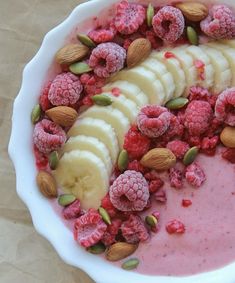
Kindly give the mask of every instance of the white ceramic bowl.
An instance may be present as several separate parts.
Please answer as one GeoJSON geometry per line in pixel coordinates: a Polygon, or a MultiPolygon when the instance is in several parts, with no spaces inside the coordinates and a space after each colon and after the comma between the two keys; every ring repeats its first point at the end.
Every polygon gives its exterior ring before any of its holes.
{"type": "MultiPolygon", "coordinates": [[[[14,103],[12,123],[12,132],[9,147],[9,153],[15,166],[17,185],[17,192],[19,196],[29,208],[35,228],[41,235],[48,239],[63,260],[69,264],[82,269],[86,272],[98,283],[155,283],[159,282],[164,283],[235,283],[235,263],[215,271],[188,277],[173,277],[145,276],[132,272],[128,272],[116,267],[99,257],[89,254],[79,247],[73,239],[72,233],[65,226],[59,217],[54,211],[50,204],[38,191],[35,180],[37,171],[35,166],[32,145],[32,136],[33,128],[30,119],[31,110],[37,102],[41,87],[44,83],[46,74],[53,61],[56,51],[63,46],[66,38],[73,28],[80,23],[89,18],[96,16],[100,11],[119,0],[94,0],[78,6],[65,21],[46,35],[41,47],[37,54],[25,68],[23,74],[23,80],[21,89],[14,103]]],[[[226,3],[235,6],[234,0],[227,0],[226,3]]],[[[154,1],[158,3],[161,1],[154,1]]]]}

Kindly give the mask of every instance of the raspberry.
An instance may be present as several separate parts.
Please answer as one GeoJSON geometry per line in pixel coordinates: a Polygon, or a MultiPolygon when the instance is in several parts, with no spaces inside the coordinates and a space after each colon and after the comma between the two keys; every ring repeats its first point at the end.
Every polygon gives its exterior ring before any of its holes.
{"type": "Polygon", "coordinates": [[[116,27],[117,31],[121,33],[122,34],[128,35],[133,33],[137,31],[140,26],[142,25],[146,17],[146,13],[145,8],[141,5],[136,4],[132,3],[128,3],[128,1],[127,0],[123,0],[117,5],[115,18],[114,19],[114,26],[116,27]]]}
{"type": "Polygon", "coordinates": [[[175,140],[170,142],[169,142],[166,147],[173,152],[175,156],[179,159],[182,159],[187,151],[188,151],[190,147],[189,146],[187,143],[179,140],[175,140]]]}
{"type": "Polygon", "coordinates": [[[206,154],[209,155],[213,156],[215,154],[216,150],[216,146],[217,146],[219,142],[219,137],[217,136],[215,136],[211,138],[207,137],[203,138],[202,142],[201,143],[201,151],[206,154]]]}
{"type": "Polygon", "coordinates": [[[39,102],[41,107],[43,111],[45,111],[51,108],[52,106],[52,105],[49,100],[48,98],[49,90],[51,86],[52,81],[49,81],[43,88],[42,92],[39,98],[39,102]]]}
{"type": "Polygon", "coordinates": [[[60,106],[62,105],[67,106],[75,104],[79,99],[81,93],[83,89],[80,81],[78,77],[73,74],[69,72],[65,73],[63,73],[56,76],[51,85],[50,88],[48,96],[49,100],[52,104],[56,106],[60,106]]]}
{"type": "Polygon", "coordinates": [[[206,89],[202,87],[198,86],[194,86],[190,88],[189,95],[189,101],[196,100],[203,100],[208,102],[210,101],[208,101],[210,96],[211,96],[210,92],[206,89]]]}
{"type": "Polygon", "coordinates": [[[140,111],[140,112],[137,117],[137,124],[140,131],[145,135],[151,138],[154,138],[159,137],[165,133],[168,128],[170,124],[171,119],[171,115],[169,111],[164,107],[159,106],[155,105],[145,105],[140,111]]]}
{"type": "Polygon", "coordinates": [[[62,146],[63,146],[66,140],[67,139],[66,134],[62,128],[60,126],[53,122],[46,119],[43,119],[43,120],[36,124],[35,129],[34,127],[33,139],[34,143],[40,152],[47,154],[55,150],[57,150],[62,146]]]}
{"type": "Polygon", "coordinates": [[[134,40],[127,38],[129,39],[125,39],[123,43],[123,47],[125,50],[129,50],[128,49],[133,41],[134,40]]]}
{"type": "Polygon", "coordinates": [[[150,145],[151,141],[141,133],[135,125],[133,125],[129,130],[125,136],[123,148],[126,150],[127,150],[129,156],[133,159],[138,159],[142,157],[145,153],[147,153],[150,148],[150,145]]]}
{"type": "Polygon", "coordinates": [[[190,102],[187,107],[185,113],[185,120],[184,124],[185,126],[188,130],[190,135],[195,136],[199,136],[204,133],[209,129],[211,120],[212,120],[213,116],[212,108],[208,102],[195,100],[195,101],[190,102]]]}
{"type": "Polygon", "coordinates": [[[92,209],[91,209],[75,221],[74,228],[74,237],[77,242],[82,246],[86,248],[96,244],[97,243],[101,240],[107,228],[107,226],[103,221],[100,215],[96,210],[92,209]]]}
{"type": "Polygon", "coordinates": [[[157,49],[161,47],[162,43],[160,40],[160,39],[157,38],[155,32],[151,30],[148,30],[145,35],[146,39],[148,39],[150,41],[152,48],[153,49],[157,49]]]}
{"type": "Polygon", "coordinates": [[[106,231],[103,236],[101,241],[103,242],[105,246],[107,246],[111,245],[116,242],[116,236],[117,236],[122,223],[123,222],[119,219],[114,219],[111,224],[112,225],[109,225],[106,231]]]}
{"type": "Polygon", "coordinates": [[[109,29],[96,29],[98,30],[93,30],[88,33],[88,35],[94,42],[99,44],[102,43],[109,42],[113,40],[115,36],[115,32],[113,30],[109,29]]]}
{"type": "Polygon", "coordinates": [[[147,241],[149,238],[149,234],[147,229],[144,224],[144,223],[140,217],[135,215],[130,215],[129,219],[126,221],[122,223],[121,228],[122,234],[125,239],[128,243],[132,243],[135,244],[135,243],[147,241]]]}
{"type": "Polygon", "coordinates": [[[159,191],[154,194],[154,197],[156,201],[164,204],[165,202],[166,204],[167,199],[166,192],[163,190],[159,191]]]}
{"type": "Polygon", "coordinates": [[[110,197],[108,193],[102,200],[101,202],[101,206],[106,210],[111,218],[114,218],[117,214],[117,210],[113,205],[110,199],[110,197]]]}
{"type": "Polygon", "coordinates": [[[75,200],[73,203],[63,209],[63,217],[68,220],[76,218],[80,216],[81,210],[80,202],[79,200],[75,200]]]}
{"type": "Polygon", "coordinates": [[[170,6],[166,6],[162,8],[161,8],[154,17],[152,22],[154,30],[157,36],[166,41],[172,43],[179,39],[180,37],[183,33],[185,25],[184,21],[184,17],[181,11],[178,9],[174,7],[170,6]]]}
{"type": "Polygon", "coordinates": [[[166,226],[166,231],[170,234],[183,234],[185,231],[185,227],[183,223],[181,221],[177,220],[173,220],[169,222],[168,222],[166,226]]]}
{"type": "Polygon", "coordinates": [[[216,118],[220,121],[222,121],[231,126],[235,126],[235,87],[228,89],[221,93],[218,97],[215,107],[215,114],[216,118]]]}
{"type": "Polygon", "coordinates": [[[222,154],[222,158],[223,158],[229,161],[230,163],[235,164],[235,148],[228,148],[230,149],[226,149],[222,154]]]}
{"type": "Polygon", "coordinates": [[[162,179],[159,178],[151,181],[150,180],[149,187],[149,191],[151,194],[156,193],[162,186],[163,188],[164,183],[162,179]]]}
{"type": "Polygon", "coordinates": [[[137,160],[134,160],[130,162],[129,161],[127,169],[130,170],[131,170],[142,173],[143,174],[144,174],[146,170],[144,166],[140,164],[141,163],[137,160]]]}
{"type": "Polygon", "coordinates": [[[45,170],[48,166],[48,157],[44,154],[38,150],[38,149],[34,144],[34,153],[36,161],[36,165],[39,171],[40,170],[45,170]]]}
{"type": "Polygon", "coordinates": [[[183,199],[182,202],[182,206],[184,207],[188,207],[192,205],[192,201],[191,200],[183,199]]]}
{"type": "Polygon", "coordinates": [[[110,77],[113,74],[117,72],[123,68],[124,66],[125,61],[126,57],[126,50],[117,44],[115,43],[107,42],[109,43],[103,43],[99,45],[94,49],[93,50],[90,57],[89,62],[90,67],[94,69],[94,73],[98,76],[104,78],[110,77]]]}
{"type": "Polygon", "coordinates": [[[159,178],[159,176],[157,172],[158,171],[152,170],[149,172],[147,172],[144,176],[147,181],[158,180],[159,178]]]}
{"type": "Polygon", "coordinates": [[[180,189],[182,188],[183,184],[183,173],[179,170],[175,168],[171,168],[169,171],[169,173],[170,185],[175,188],[180,189]]]}
{"type": "Polygon", "coordinates": [[[200,187],[206,179],[205,173],[204,172],[200,166],[195,162],[188,166],[187,165],[185,176],[188,183],[195,187],[200,187]]]}
{"type": "Polygon", "coordinates": [[[141,173],[129,170],[127,170],[115,180],[111,187],[109,191],[110,195],[110,199],[113,205],[118,209],[122,211],[142,211],[145,207],[149,198],[148,182],[147,182],[141,173]]]}
{"type": "Polygon", "coordinates": [[[208,17],[202,21],[201,21],[200,25],[203,32],[210,37],[216,39],[231,39],[235,37],[235,17],[233,11],[228,7],[224,5],[215,5],[210,9],[208,17]]]}
{"type": "Polygon", "coordinates": [[[184,131],[184,127],[181,123],[179,119],[179,118],[172,114],[171,115],[170,125],[169,127],[165,134],[161,137],[162,140],[166,142],[170,141],[173,138],[181,138],[182,136],[184,131]]]}

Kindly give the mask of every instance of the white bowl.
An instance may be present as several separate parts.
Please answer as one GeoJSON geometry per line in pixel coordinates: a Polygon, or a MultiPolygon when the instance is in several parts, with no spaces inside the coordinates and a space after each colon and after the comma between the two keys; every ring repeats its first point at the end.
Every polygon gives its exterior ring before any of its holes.
{"type": "MultiPolygon", "coordinates": [[[[94,0],[78,6],[65,21],[46,35],[40,49],[36,55],[24,69],[22,87],[14,103],[12,123],[12,132],[9,147],[9,153],[14,164],[16,173],[17,188],[17,192],[19,196],[29,208],[35,228],[41,235],[48,239],[63,260],[69,264],[82,269],[86,272],[98,283],[155,283],[159,282],[164,283],[235,283],[235,263],[229,265],[221,269],[215,271],[187,277],[173,277],[147,276],[132,272],[128,272],[116,267],[99,257],[89,254],[77,245],[70,230],[66,228],[59,216],[55,213],[48,200],[42,197],[37,188],[35,180],[37,172],[34,162],[32,143],[32,136],[33,128],[30,119],[31,110],[37,102],[41,87],[44,83],[46,74],[53,61],[56,51],[63,46],[66,38],[73,28],[80,23],[89,18],[96,16],[105,8],[119,0],[94,0]]],[[[235,6],[234,0],[220,1],[235,6]]],[[[154,1],[158,3],[161,1],[154,1]]]]}

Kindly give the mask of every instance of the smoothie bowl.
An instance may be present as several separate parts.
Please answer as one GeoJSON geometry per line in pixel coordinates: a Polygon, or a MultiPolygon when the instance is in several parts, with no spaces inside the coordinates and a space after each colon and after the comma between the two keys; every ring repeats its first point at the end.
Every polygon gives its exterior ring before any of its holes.
{"type": "Polygon", "coordinates": [[[76,8],[66,21],[46,35],[40,51],[24,70],[22,88],[14,104],[13,123],[9,151],[16,169],[17,191],[30,210],[35,228],[50,241],[65,262],[83,269],[97,282],[106,283],[135,282],[178,282],[235,283],[235,227],[234,223],[235,203],[235,19],[232,1],[207,3],[154,1],[150,2],[106,1],[99,0],[86,3],[76,8]]]}

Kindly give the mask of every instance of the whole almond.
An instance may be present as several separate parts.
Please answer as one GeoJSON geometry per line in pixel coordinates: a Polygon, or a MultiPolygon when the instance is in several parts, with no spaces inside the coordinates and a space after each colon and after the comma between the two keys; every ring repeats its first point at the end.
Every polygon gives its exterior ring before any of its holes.
{"type": "Polygon", "coordinates": [[[140,162],[143,166],[149,168],[154,169],[160,171],[167,170],[171,168],[175,165],[176,161],[176,157],[169,149],[165,148],[157,148],[150,150],[148,153],[143,156],[140,162]]]}
{"type": "Polygon", "coordinates": [[[220,135],[220,139],[223,144],[227,147],[231,148],[235,148],[235,127],[225,127],[221,133],[220,135]]]}
{"type": "Polygon", "coordinates": [[[75,109],[65,106],[57,106],[46,111],[46,115],[54,122],[59,125],[65,127],[71,127],[74,123],[76,120],[78,116],[78,114],[75,109]]]}
{"type": "Polygon", "coordinates": [[[195,2],[184,2],[186,3],[181,3],[174,5],[179,9],[180,9],[183,14],[185,17],[187,19],[194,22],[198,22],[204,19],[208,16],[209,11],[207,6],[201,3],[195,2]]]}
{"type": "Polygon", "coordinates": [[[62,48],[57,52],[55,57],[58,64],[69,65],[75,62],[77,62],[83,59],[89,53],[89,49],[87,46],[80,44],[68,44],[62,48]]]}
{"type": "Polygon", "coordinates": [[[131,244],[124,242],[117,242],[109,247],[106,252],[106,259],[110,261],[118,261],[123,259],[129,256],[135,252],[138,247],[138,245],[136,244],[131,244]]]}
{"type": "Polygon", "coordinates": [[[55,180],[53,176],[47,172],[45,171],[39,171],[36,180],[37,180],[37,184],[41,193],[46,197],[49,198],[53,198],[57,197],[57,188],[55,180]]]}
{"type": "Polygon", "coordinates": [[[140,38],[135,40],[131,43],[131,44],[128,49],[127,56],[127,64],[128,68],[134,67],[148,57],[151,52],[151,44],[149,40],[144,38],[140,38]]]}

